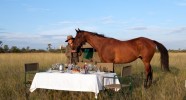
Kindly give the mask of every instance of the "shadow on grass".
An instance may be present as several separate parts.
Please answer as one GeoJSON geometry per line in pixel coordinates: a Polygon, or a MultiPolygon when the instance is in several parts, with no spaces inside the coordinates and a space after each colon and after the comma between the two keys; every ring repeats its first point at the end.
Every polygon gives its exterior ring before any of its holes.
{"type": "Polygon", "coordinates": [[[42,89],[38,89],[36,90],[32,93],[30,93],[30,95],[29,99],[32,100],[95,100],[95,94],[92,92],[83,92],[77,91],[79,92],[75,91],[70,91],[54,90],[42,89]]]}

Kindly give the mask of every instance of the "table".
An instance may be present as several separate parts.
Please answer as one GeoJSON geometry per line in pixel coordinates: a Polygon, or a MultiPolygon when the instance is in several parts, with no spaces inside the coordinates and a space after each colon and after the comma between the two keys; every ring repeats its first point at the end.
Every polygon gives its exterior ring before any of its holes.
{"type": "MultiPolygon", "coordinates": [[[[70,73],[61,73],[58,71],[54,71],[56,72],[40,72],[35,75],[32,83],[30,88],[30,92],[32,92],[37,88],[48,89],[59,90],[76,91],[93,92],[95,93],[95,98],[97,98],[97,96],[100,90],[103,90],[103,77],[112,77],[117,74],[115,73],[110,73],[100,72],[96,72],[91,74],[87,74],[75,73],[74,74],[70,73]]],[[[104,86],[105,85],[113,84],[113,79],[111,78],[105,78],[104,82],[104,86]]],[[[114,81],[118,84],[119,84],[119,80],[117,79],[114,81]]]]}

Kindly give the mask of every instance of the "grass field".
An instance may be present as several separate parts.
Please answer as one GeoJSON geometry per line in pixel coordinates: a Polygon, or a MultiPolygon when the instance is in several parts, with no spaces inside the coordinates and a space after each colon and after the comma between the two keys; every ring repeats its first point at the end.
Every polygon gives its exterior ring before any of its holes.
{"type": "MultiPolygon", "coordinates": [[[[132,96],[132,98],[128,98],[126,99],[139,100],[186,100],[186,90],[185,86],[186,74],[186,53],[169,53],[170,68],[171,72],[170,73],[166,73],[162,71],[161,70],[159,58],[159,53],[156,53],[153,58],[151,62],[151,63],[153,70],[153,84],[150,88],[146,89],[143,88],[143,84],[140,73],[144,71],[144,67],[142,63],[139,59],[131,63],[132,67],[132,72],[135,77],[134,82],[134,88],[132,96]]],[[[18,54],[13,53],[10,53],[6,54],[0,54],[0,100],[24,100],[25,98],[25,91],[23,82],[24,82],[24,63],[38,62],[41,70],[47,70],[52,64],[57,63],[65,63],[65,56],[64,54],[56,53],[16,53],[18,54]]],[[[38,89],[31,93],[30,95],[30,99],[33,100],[75,100],[73,99],[80,100],[94,100],[94,93],[82,92],[77,92],[59,91],[39,89],[38,89]]],[[[118,93],[114,93],[112,97],[108,96],[108,93],[101,91],[98,96],[98,100],[106,100],[110,99],[117,100],[121,100],[125,99],[123,95],[118,93]]],[[[122,66],[123,65],[119,65],[116,69],[116,72],[119,73],[120,66],[122,66]]]]}

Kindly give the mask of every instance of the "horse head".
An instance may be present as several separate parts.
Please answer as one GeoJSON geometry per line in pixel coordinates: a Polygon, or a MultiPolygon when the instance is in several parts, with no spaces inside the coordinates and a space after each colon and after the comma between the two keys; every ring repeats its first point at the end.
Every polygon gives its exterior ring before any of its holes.
{"type": "Polygon", "coordinates": [[[78,30],[74,29],[76,30],[76,34],[75,38],[73,42],[73,49],[77,49],[77,48],[82,46],[86,41],[85,35],[83,30],[80,30],[78,27],[78,30]]]}

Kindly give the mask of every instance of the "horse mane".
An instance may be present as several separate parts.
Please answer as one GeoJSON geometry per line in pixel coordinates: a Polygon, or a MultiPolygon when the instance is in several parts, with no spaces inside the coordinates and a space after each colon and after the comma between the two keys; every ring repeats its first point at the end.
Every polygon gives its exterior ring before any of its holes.
{"type": "Polygon", "coordinates": [[[107,37],[103,34],[99,34],[96,32],[92,32],[83,30],[79,30],[79,32],[86,32],[91,34],[89,35],[96,36],[104,38],[112,39],[117,40],[117,39],[109,37],[107,37]]]}
{"type": "Polygon", "coordinates": [[[92,34],[90,35],[102,37],[104,38],[108,38],[109,37],[105,37],[104,34],[99,34],[95,32],[92,32],[81,30],[83,32],[87,32],[92,34]]]}
{"type": "Polygon", "coordinates": [[[104,34],[99,34],[95,32],[90,32],[93,33],[91,34],[95,36],[104,37],[105,38],[104,34]]]}

